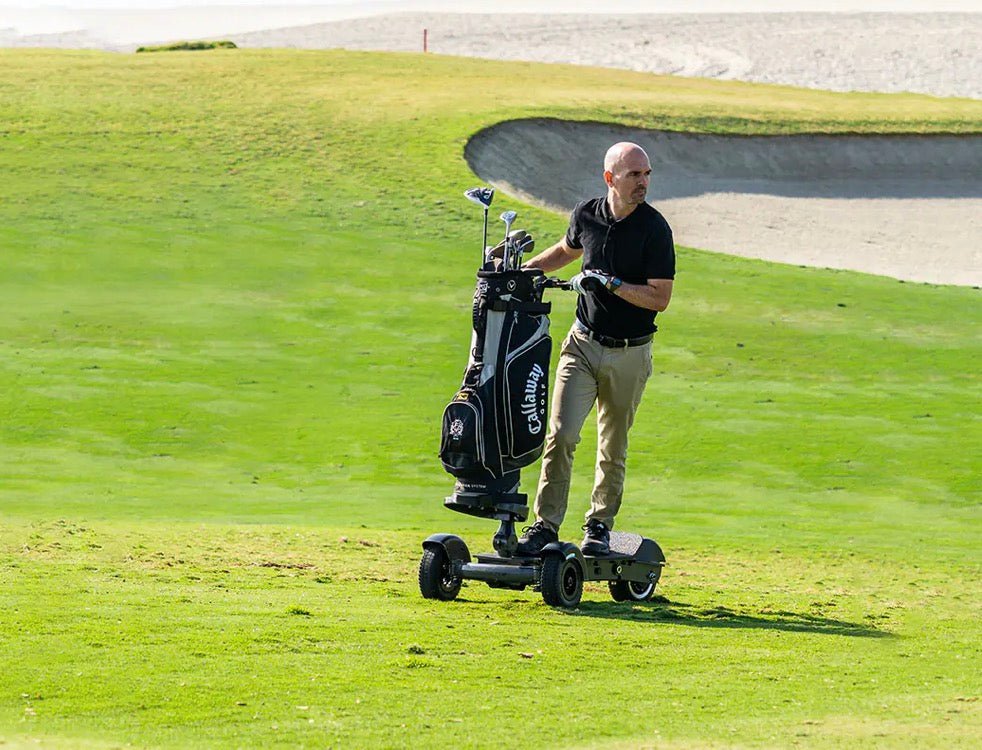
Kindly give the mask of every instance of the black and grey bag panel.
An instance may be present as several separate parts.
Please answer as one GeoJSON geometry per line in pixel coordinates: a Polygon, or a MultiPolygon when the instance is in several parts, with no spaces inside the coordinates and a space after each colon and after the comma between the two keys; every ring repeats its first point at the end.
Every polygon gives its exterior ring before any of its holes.
{"type": "Polygon", "coordinates": [[[551,353],[548,316],[551,304],[542,302],[542,290],[534,281],[543,275],[540,271],[518,271],[498,272],[480,271],[474,300],[472,346],[463,384],[443,413],[440,458],[446,470],[459,479],[476,482],[498,479],[535,461],[541,454],[545,436],[548,395],[548,371],[551,353]]]}

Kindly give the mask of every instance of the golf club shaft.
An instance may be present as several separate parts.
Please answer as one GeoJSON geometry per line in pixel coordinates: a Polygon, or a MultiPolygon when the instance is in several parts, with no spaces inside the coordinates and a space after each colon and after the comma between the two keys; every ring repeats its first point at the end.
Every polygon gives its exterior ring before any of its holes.
{"type": "Polygon", "coordinates": [[[482,265],[485,260],[484,256],[486,252],[487,244],[488,220],[488,209],[489,208],[485,207],[484,212],[484,226],[483,231],[482,254],[482,265]]]}

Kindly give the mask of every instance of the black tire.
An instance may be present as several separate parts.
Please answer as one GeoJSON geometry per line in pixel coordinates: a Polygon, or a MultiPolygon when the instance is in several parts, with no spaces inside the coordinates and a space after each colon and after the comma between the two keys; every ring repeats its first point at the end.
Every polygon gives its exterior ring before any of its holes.
{"type": "Polygon", "coordinates": [[[455,599],[461,587],[462,580],[459,576],[454,574],[452,561],[443,547],[435,546],[425,549],[420,563],[418,577],[420,592],[424,598],[448,601],[455,599]]]}
{"type": "Polygon", "coordinates": [[[578,562],[575,558],[567,559],[557,554],[550,554],[543,561],[541,577],[541,591],[544,600],[548,605],[567,608],[574,608],[580,603],[583,585],[583,573],[578,562]]]}
{"type": "Polygon", "coordinates": [[[634,601],[641,602],[650,600],[654,594],[656,583],[652,582],[645,583],[629,581],[609,581],[608,584],[611,596],[614,600],[619,602],[628,601],[634,601]]]}

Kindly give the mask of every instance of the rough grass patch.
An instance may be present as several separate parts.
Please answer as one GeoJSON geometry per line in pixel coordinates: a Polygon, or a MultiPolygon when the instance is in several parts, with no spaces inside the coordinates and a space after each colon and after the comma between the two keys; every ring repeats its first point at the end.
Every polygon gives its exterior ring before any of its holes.
{"type": "Polygon", "coordinates": [[[136,53],[172,51],[193,51],[217,49],[237,49],[237,46],[233,41],[184,41],[161,45],[141,46],[137,48],[136,53]]]}

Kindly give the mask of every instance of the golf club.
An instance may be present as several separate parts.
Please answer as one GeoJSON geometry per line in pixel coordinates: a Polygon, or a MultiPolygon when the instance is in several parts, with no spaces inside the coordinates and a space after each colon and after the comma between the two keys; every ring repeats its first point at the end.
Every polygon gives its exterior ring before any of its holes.
{"type": "Polygon", "coordinates": [[[520,244],[528,241],[530,238],[526,230],[515,230],[509,233],[507,240],[503,240],[493,247],[488,248],[485,256],[486,260],[493,259],[500,259],[504,257],[506,245],[510,246],[513,250],[520,244]]]}
{"type": "Polygon", "coordinates": [[[505,233],[505,246],[503,250],[503,270],[509,270],[509,250],[510,248],[509,235],[512,225],[517,217],[517,211],[509,210],[504,212],[500,215],[500,219],[506,224],[505,233]]]}
{"type": "Polygon", "coordinates": [[[484,211],[484,222],[482,250],[486,248],[487,244],[488,212],[494,196],[494,189],[487,187],[476,187],[465,191],[464,195],[473,202],[483,207],[484,211]]]}
{"type": "Polygon", "coordinates": [[[524,254],[528,252],[530,253],[534,248],[535,243],[534,238],[527,236],[517,246],[516,252],[517,256],[516,263],[516,267],[520,270],[524,254]]]}

